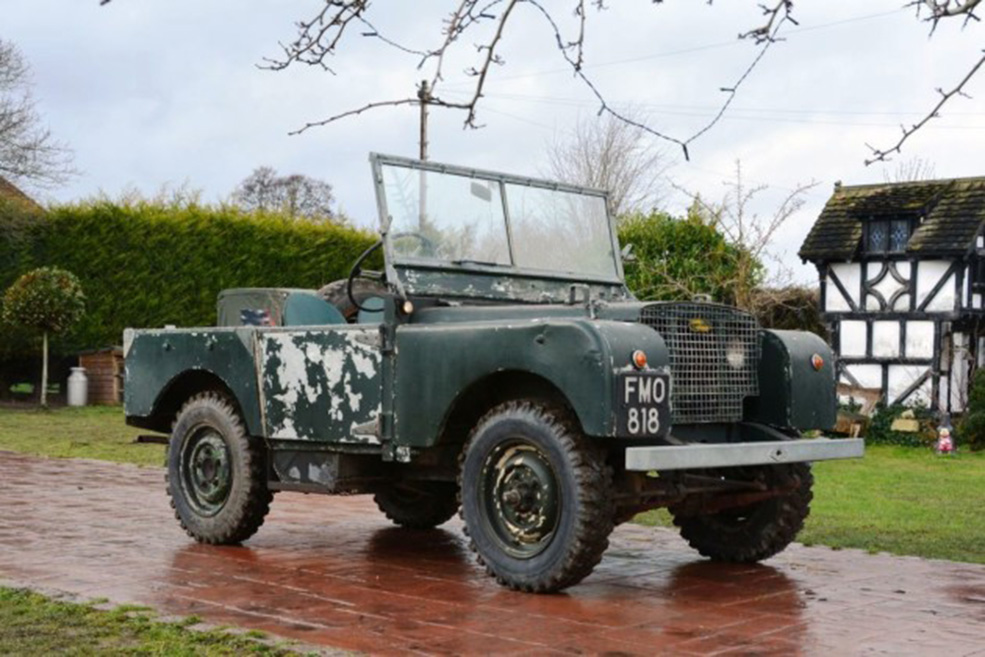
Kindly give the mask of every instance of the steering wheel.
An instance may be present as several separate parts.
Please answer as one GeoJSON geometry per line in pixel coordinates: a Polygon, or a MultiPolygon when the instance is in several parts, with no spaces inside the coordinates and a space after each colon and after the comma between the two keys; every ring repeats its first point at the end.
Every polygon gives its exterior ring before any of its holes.
{"type": "Polygon", "coordinates": [[[353,282],[355,278],[363,273],[362,265],[368,257],[383,245],[383,239],[380,239],[368,248],[358,257],[350,271],[346,285],[346,293],[349,300],[354,307],[362,311],[368,311],[372,310],[360,304],[355,298],[353,294],[353,282]]]}
{"type": "MultiPolygon", "coordinates": [[[[395,240],[403,238],[414,238],[420,243],[419,254],[425,257],[433,257],[437,255],[438,247],[434,241],[422,233],[415,231],[406,231],[398,233],[391,234],[391,239],[395,240]]],[[[413,254],[404,254],[408,256],[413,254]]]]}

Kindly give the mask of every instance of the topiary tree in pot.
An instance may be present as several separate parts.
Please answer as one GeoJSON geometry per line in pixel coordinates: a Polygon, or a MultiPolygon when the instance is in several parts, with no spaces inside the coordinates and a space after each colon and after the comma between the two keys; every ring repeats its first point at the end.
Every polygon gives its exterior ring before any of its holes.
{"type": "Polygon", "coordinates": [[[52,267],[43,267],[28,272],[15,281],[5,292],[3,300],[3,321],[16,326],[21,326],[42,334],[43,358],[40,402],[43,408],[47,406],[48,362],[48,335],[62,333],[79,319],[85,311],[85,298],[80,284],[76,276],[67,271],[52,267]]]}

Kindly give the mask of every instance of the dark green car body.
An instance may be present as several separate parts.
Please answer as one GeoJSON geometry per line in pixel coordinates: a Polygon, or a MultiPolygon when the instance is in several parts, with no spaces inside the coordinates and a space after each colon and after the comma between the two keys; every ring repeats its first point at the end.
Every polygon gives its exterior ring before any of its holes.
{"type": "MultiPolygon", "coordinates": [[[[636,469],[687,466],[661,462],[659,448],[687,445],[772,445],[808,431],[829,430],[836,422],[835,358],[825,342],[813,334],[761,329],[747,312],[708,302],[640,302],[624,286],[618,243],[599,191],[374,155],[373,168],[381,210],[387,288],[378,295],[374,309],[348,321],[307,290],[235,290],[223,293],[218,327],[127,330],[124,338],[126,362],[125,407],[128,424],[167,433],[183,403],[201,391],[218,390],[234,401],[250,435],[263,439],[273,455],[269,475],[272,487],[334,491],[354,488],[365,478],[403,476],[394,467],[440,479],[454,476],[457,455],[472,426],[493,405],[509,399],[546,398],[571,410],[582,433],[603,443],[619,466],[627,465],[630,453],[647,456],[636,469]],[[486,204],[533,189],[525,207],[538,207],[540,191],[601,203],[605,229],[598,255],[585,256],[591,275],[520,266],[517,209],[502,201],[516,223],[508,225],[509,250],[482,259],[419,257],[438,232],[420,218],[421,231],[395,233],[393,211],[396,184],[385,182],[387,166],[412,181],[416,175],[455,176],[463,181],[463,198],[487,214],[486,204]],[[666,390],[665,399],[647,398],[651,385],[666,390]]],[[[782,462],[858,456],[862,450],[859,441],[816,441],[804,451],[751,457],[782,462]]],[[[728,466],[732,457],[723,453],[708,463],[728,466]]],[[[436,177],[430,193],[441,190],[436,177]]]]}

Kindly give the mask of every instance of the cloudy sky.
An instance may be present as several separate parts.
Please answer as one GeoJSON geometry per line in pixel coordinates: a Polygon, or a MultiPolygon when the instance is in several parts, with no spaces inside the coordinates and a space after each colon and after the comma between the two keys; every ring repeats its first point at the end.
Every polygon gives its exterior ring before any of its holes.
{"type": "MultiPolygon", "coordinates": [[[[407,97],[422,76],[415,60],[355,31],[331,63],[336,76],[311,67],[269,72],[256,66],[294,36],[294,21],[314,15],[322,0],[116,0],[102,9],[96,0],[0,0],[0,38],[15,43],[32,66],[39,109],[55,135],[73,149],[79,176],[61,188],[39,192],[40,197],[66,201],[133,188],[152,195],[166,184],[201,189],[206,200],[221,200],[258,165],[318,177],[333,184],[341,207],[357,224],[371,226],[376,220],[367,154],[373,151],[416,157],[418,118],[413,108],[382,109],[295,136],[287,134],[306,123],[376,100],[407,97]]],[[[951,88],[981,54],[983,27],[942,24],[933,38],[901,0],[798,0],[792,25],[746,81],[722,121],[693,144],[689,163],[674,145],[667,145],[668,175],[675,185],[719,200],[740,159],[748,182],[768,186],[753,208],[765,215],[799,183],[817,181],[803,209],[778,234],[773,248],[803,282],[813,280],[813,269],[799,265],[795,253],[836,181],[848,184],[882,181],[896,165],[864,167],[868,143],[886,148],[896,142],[900,123],[916,122],[937,100],[936,87],[951,88]]],[[[585,69],[614,106],[634,106],[659,131],[684,139],[706,124],[758,51],[735,35],[762,22],[755,0],[720,1],[711,6],[699,0],[610,0],[610,10],[589,13],[585,69]]],[[[533,175],[544,172],[546,144],[570,131],[578,120],[593,117],[598,106],[587,89],[570,75],[552,42],[552,32],[529,6],[520,6],[501,47],[505,65],[494,70],[479,115],[481,130],[463,130],[461,112],[435,110],[432,114],[430,155],[433,160],[533,175]]],[[[902,159],[919,158],[932,163],[937,177],[985,175],[985,72],[967,87],[971,99],[956,99],[936,121],[907,142],[902,159]]],[[[370,15],[381,32],[414,48],[432,47],[440,37],[441,20],[452,0],[376,0],[370,15]]],[[[471,87],[463,72],[475,58],[469,41],[447,65],[445,90],[449,98],[462,98],[471,87]]],[[[572,28],[574,0],[544,0],[572,28]]],[[[687,198],[672,192],[666,209],[681,212],[687,198]]]]}

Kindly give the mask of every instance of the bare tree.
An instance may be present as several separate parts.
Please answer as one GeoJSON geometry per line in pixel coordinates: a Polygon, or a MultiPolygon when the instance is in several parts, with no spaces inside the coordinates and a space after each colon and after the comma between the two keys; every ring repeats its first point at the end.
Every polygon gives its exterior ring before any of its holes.
{"type": "Polygon", "coordinates": [[[692,195],[694,204],[725,236],[730,243],[737,247],[737,260],[733,279],[726,284],[733,290],[734,305],[754,311],[757,305],[770,301],[763,293],[769,290],[780,290],[790,285],[791,273],[780,256],[772,251],[771,247],[779,230],[805,203],[804,195],[818,183],[798,184],[784,197],[769,216],[761,216],[750,208],[755,198],[768,188],[764,185],[749,186],[743,177],[741,162],[736,161],[735,179],[726,183],[726,193],[720,203],[707,203],[698,195],[692,195]],[[773,264],[769,274],[763,270],[766,262],[773,264]]]}
{"type": "Polygon", "coordinates": [[[915,157],[904,160],[898,162],[896,166],[892,171],[884,170],[883,175],[884,181],[888,183],[907,182],[913,182],[933,179],[936,174],[935,164],[931,161],[919,157],[915,157]]]}
{"type": "MultiPolygon", "coordinates": [[[[554,179],[571,184],[607,190],[610,194],[610,209],[617,218],[629,212],[646,212],[658,206],[666,194],[664,176],[669,165],[665,154],[642,129],[609,115],[579,119],[570,132],[548,144],[548,172],[554,179]]],[[[626,113],[637,121],[635,109],[626,113]]]]}
{"type": "Polygon", "coordinates": [[[276,170],[270,167],[262,166],[254,170],[251,175],[244,179],[233,193],[231,199],[233,203],[249,211],[281,211],[292,217],[338,221],[339,218],[333,208],[334,200],[331,184],[300,174],[278,176],[276,170]]]}
{"type": "Polygon", "coordinates": [[[49,130],[43,125],[31,92],[30,68],[18,50],[12,43],[0,39],[0,175],[14,182],[26,182],[41,186],[63,183],[73,172],[70,151],[62,144],[54,140],[49,130]]]}

